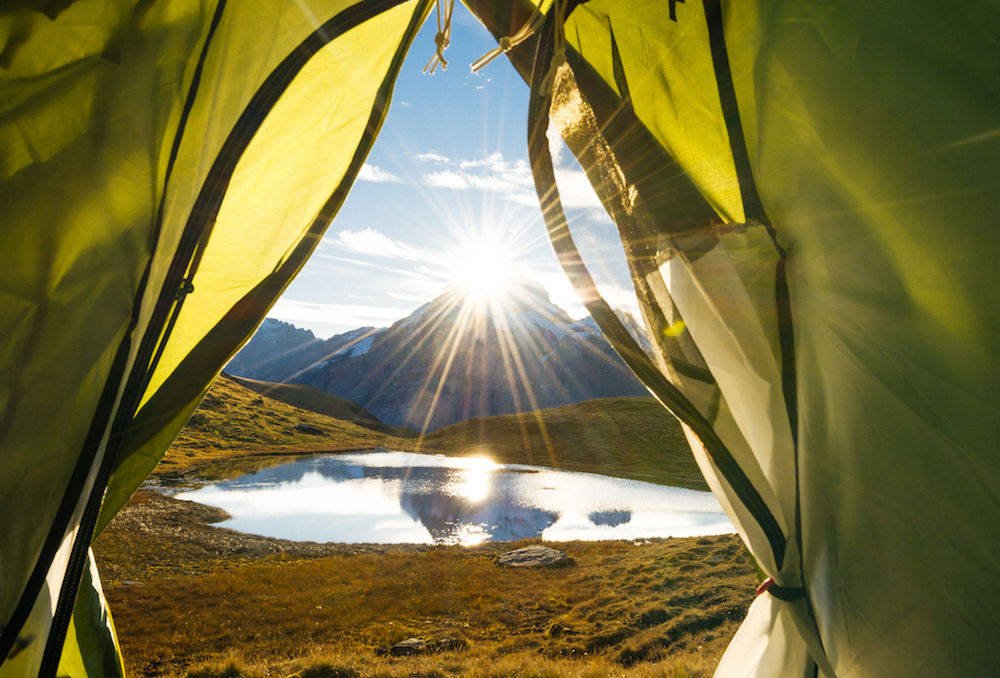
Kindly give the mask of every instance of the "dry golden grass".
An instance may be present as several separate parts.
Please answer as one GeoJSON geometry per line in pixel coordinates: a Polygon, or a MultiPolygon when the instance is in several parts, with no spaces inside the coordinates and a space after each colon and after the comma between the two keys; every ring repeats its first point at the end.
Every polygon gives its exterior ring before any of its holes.
{"type": "Polygon", "coordinates": [[[176,476],[226,460],[242,457],[248,457],[370,450],[378,446],[402,449],[403,439],[353,423],[295,407],[257,393],[240,385],[225,375],[220,376],[154,471],[153,476],[166,477],[176,476]],[[300,424],[314,427],[322,431],[321,435],[310,434],[295,428],[300,424]]]}
{"type": "Polygon", "coordinates": [[[446,678],[453,676],[476,678],[697,678],[712,675],[718,662],[701,654],[681,653],[656,663],[643,663],[626,667],[599,657],[585,661],[547,658],[523,653],[503,656],[492,656],[474,651],[465,653],[401,659],[381,657],[364,658],[331,648],[315,649],[302,657],[279,663],[258,663],[246,661],[239,652],[234,651],[219,659],[201,664],[184,673],[170,674],[170,678],[267,678],[274,676],[293,678],[446,678]]]}
{"type": "Polygon", "coordinates": [[[206,517],[195,504],[187,518],[172,517],[159,532],[143,528],[156,515],[146,510],[157,503],[181,512],[185,503],[155,498],[125,509],[120,526],[113,524],[95,546],[130,676],[184,675],[189,671],[222,671],[232,659],[239,675],[283,676],[328,664],[348,676],[454,675],[459,676],[708,675],[749,605],[756,582],[750,562],[737,538],[729,536],[631,542],[573,542],[555,545],[571,555],[576,564],[559,569],[514,569],[497,566],[495,556],[522,544],[491,543],[475,547],[316,545],[268,540],[201,525],[202,535],[187,529],[206,517]],[[434,641],[459,639],[468,649],[417,657],[385,657],[378,651],[412,636],[434,641]]]}

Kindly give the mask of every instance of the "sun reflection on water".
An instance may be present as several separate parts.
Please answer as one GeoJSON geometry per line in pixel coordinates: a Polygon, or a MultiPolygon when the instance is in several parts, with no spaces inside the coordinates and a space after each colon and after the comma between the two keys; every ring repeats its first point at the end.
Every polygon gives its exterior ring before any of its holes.
{"type": "Polygon", "coordinates": [[[465,524],[460,527],[456,536],[456,541],[458,545],[465,546],[472,546],[480,544],[490,540],[491,536],[486,525],[474,524],[465,524]]]}
{"type": "Polygon", "coordinates": [[[498,466],[492,460],[484,457],[470,457],[462,460],[460,466],[461,472],[456,474],[453,480],[444,488],[444,492],[451,496],[462,498],[474,503],[484,500],[489,494],[491,475],[498,466]]]}

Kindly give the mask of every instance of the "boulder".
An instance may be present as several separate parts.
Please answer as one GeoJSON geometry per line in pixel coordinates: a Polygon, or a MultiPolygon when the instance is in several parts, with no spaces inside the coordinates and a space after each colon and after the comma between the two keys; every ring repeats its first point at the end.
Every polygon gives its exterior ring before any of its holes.
{"type": "Polygon", "coordinates": [[[515,567],[559,567],[575,565],[575,561],[565,553],[542,545],[533,545],[502,554],[498,559],[498,564],[502,566],[515,567]]]}
{"type": "Polygon", "coordinates": [[[392,656],[404,656],[422,654],[427,650],[427,643],[423,639],[417,638],[409,638],[391,647],[388,653],[392,656]]]}

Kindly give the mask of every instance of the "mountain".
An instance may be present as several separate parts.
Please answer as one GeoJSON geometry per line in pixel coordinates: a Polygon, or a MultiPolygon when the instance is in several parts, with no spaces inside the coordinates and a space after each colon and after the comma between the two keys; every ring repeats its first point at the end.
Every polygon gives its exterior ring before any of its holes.
{"type": "MultiPolygon", "coordinates": [[[[250,361],[230,362],[227,373],[272,381],[289,381],[308,385],[358,403],[386,424],[430,431],[468,418],[517,413],[580,402],[593,398],[649,395],[644,387],[618,357],[591,319],[576,322],[551,301],[542,286],[523,280],[493,305],[472,301],[456,288],[448,288],[442,295],[386,329],[363,328],[325,341],[300,342],[289,348],[272,345],[268,348],[283,357],[284,375],[270,374],[268,379],[242,366],[250,361]]],[[[271,342],[278,331],[293,336],[274,322],[264,340],[271,342]]],[[[263,358],[266,370],[279,363],[275,358],[263,358]]],[[[627,326],[639,327],[631,316],[622,314],[627,326]]],[[[256,350],[257,336],[244,348],[256,350]]]]}
{"type": "Polygon", "coordinates": [[[348,345],[362,341],[376,330],[371,327],[363,327],[325,340],[316,338],[312,332],[276,319],[266,318],[254,336],[226,366],[225,371],[231,375],[267,382],[281,382],[348,345]]]}

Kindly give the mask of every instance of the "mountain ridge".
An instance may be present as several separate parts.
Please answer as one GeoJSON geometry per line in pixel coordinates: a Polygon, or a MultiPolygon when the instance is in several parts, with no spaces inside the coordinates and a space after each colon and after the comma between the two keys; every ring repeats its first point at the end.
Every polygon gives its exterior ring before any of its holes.
{"type": "MultiPolygon", "coordinates": [[[[599,398],[645,396],[649,393],[615,353],[590,317],[575,321],[552,301],[542,285],[522,279],[500,299],[485,300],[466,297],[456,285],[385,329],[365,327],[322,341],[282,321],[269,321],[226,368],[228,374],[261,380],[305,384],[359,404],[386,424],[428,431],[471,418],[531,411],[599,398]],[[289,343],[282,345],[275,338],[280,335],[289,343]]],[[[640,342],[649,346],[644,333],[631,315],[620,314],[640,342]]]]}

